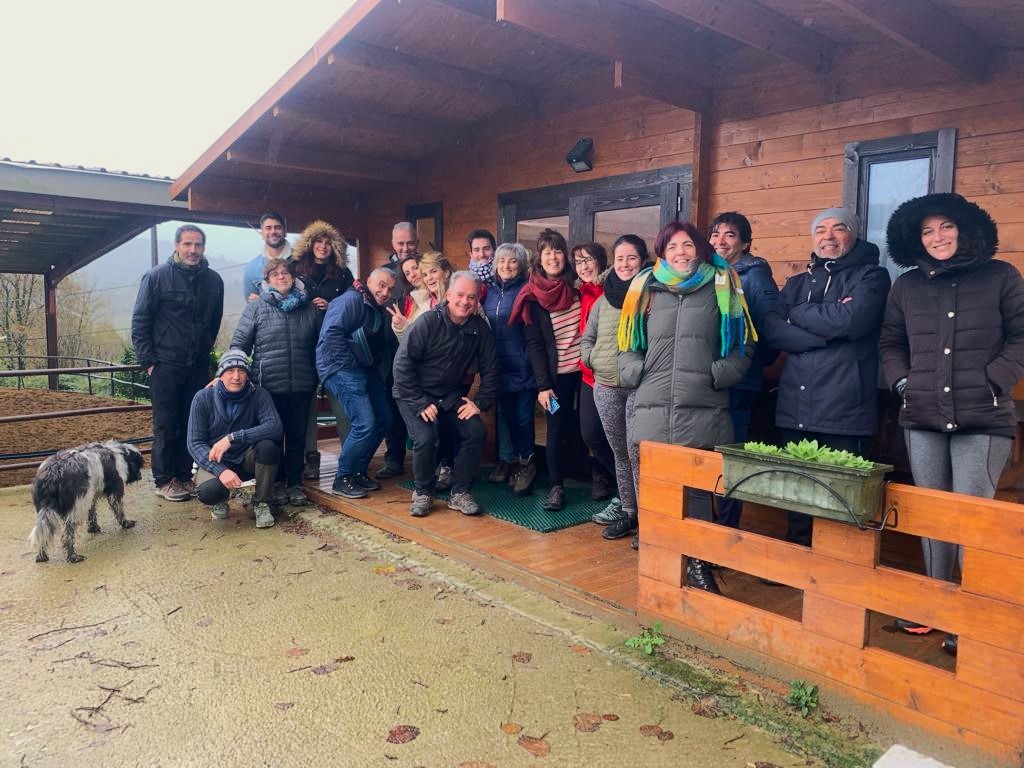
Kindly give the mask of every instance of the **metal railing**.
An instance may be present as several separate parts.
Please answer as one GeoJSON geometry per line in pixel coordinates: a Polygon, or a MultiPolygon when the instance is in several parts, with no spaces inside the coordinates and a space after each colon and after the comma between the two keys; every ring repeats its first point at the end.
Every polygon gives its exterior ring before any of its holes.
{"type": "Polygon", "coordinates": [[[86,392],[90,395],[99,394],[97,383],[108,384],[107,396],[116,397],[119,389],[127,389],[131,400],[135,400],[138,392],[148,394],[149,386],[136,381],[117,377],[115,373],[126,372],[132,373],[142,371],[141,366],[117,364],[108,361],[78,356],[58,356],[56,361],[83,362],[85,366],[75,366],[36,368],[26,367],[26,361],[41,360],[48,362],[55,358],[43,355],[0,355],[0,362],[6,369],[0,367],[0,378],[17,378],[17,389],[26,389],[25,379],[39,376],[58,377],[62,375],[85,377],[86,383],[86,392]],[[14,369],[9,368],[13,364],[17,365],[14,369]]]}

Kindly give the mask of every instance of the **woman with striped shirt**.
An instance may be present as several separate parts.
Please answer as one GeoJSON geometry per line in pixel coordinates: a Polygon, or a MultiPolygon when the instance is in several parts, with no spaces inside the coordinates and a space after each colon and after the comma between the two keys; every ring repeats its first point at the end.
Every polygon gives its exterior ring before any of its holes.
{"type": "Polygon", "coordinates": [[[544,507],[548,512],[563,509],[565,498],[562,465],[564,451],[562,445],[568,426],[574,423],[574,411],[581,380],[580,366],[581,312],[580,295],[574,286],[575,274],[568,258],[568,246],[563,236],[554,230],[546,229],[538,236],[536,251],[531,258],[531,274],[526,286],[519,292],[508,323],[523,323],[527,355],[538,389],[538,401],[547,414],[546,458],[551,488],[544,507]]]}

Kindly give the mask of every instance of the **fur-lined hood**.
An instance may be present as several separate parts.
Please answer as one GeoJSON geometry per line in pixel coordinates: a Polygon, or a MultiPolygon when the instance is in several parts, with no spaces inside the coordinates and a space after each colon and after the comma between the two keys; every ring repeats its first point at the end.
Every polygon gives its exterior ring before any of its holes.
{"type": "Polygon", "coordinates": [[[307,253],[311,253],[314,241],[324,235],[328,236],[331,240],[336,262],[340,267],[347,267],[347,247],[343,237],[337,228],[322,220],[317,220],[312,222],[304,229],[292,250],[292,261],[301,261],[307,253]]]}
{"type": "Polygon", "coordinates": [[[946,216],[959,228],[958,249],[954,258],[956,263],[948,266],[964,266],[973,265],[992,259],[998,248],[997,226],[989,214],[976,204],[955,193],[935,193],[907,201],[897,208],[890,219],[887,228],[887,240],[890,259],[901,267],[908,268],[923,264],[931,266],[939,263],[930,257],[922,244],[920,230],[922,221],[928,216],[936,214],[946,216]]]}

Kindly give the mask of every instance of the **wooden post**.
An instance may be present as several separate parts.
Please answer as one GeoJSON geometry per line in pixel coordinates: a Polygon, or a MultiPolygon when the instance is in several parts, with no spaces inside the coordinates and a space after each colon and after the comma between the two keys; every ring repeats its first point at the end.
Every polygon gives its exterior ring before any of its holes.
{"type": "MultiPolygon", "coordinates": [[[[59,368],[57,334],[57,297],[56,292],[57,282],[52,279],[51,275],[47,273],[44,277],[46,345],[47,355],[47,368],[59,368]]],[[[48,375],[48,389],[55,391],[59,389],[59,374],[53,373],[48,375]]]]}
{"type": "Polygon", "coordinates": [[[711,136],[711,117],[710,110],[694,113],[694,128],[690,217],[691,221],[702,233],[706,231],[710,220],[709,216],[711,136]]]}

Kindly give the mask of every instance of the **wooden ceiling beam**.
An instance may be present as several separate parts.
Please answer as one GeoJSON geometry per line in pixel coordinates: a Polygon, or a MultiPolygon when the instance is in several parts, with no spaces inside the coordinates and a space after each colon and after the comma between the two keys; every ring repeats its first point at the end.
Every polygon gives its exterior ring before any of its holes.
{"type": "Polygon", "coordinates": [[[472,143],[471,134],[467,131],[437,124],[420,118],[410,119],[409,115],[402,116],[384,113],[375,105],[368,103],[333,103],[329,108],[316,107],[315,112],[282,104],[275,105],[271,112],[273,120],[296,125],[306,125],[329,131],[342,138],[348,130],[359,130],[408,141],[422,142],[444,149],[464,149],[472,143]]]}
{"type": "Polygon", "coordinates": [[[675,16],[797,65],[816,74],[826,74],[830,69],[836,43],[784,16],[768,9],[753,0],[729,0],[725,2],[710,2],[702,0],[634,0],[634,5],[653,5],[675,16]]]}
{"type": "Polygon", "coordinates": [[[524,109],[535,108],[536,99],[532,89],[497,78],[431,60],[420,58],[398,51],[372,46],[347,38],[337,45],[327,57],[327,64],[350,70],[390,76],[403,81],[410,87],[442,88],[468,94],[503,104],[513,103],[524,109]]]}
{"type": "Polygon", "coordinates": [[[415,181],[415,171],[407,164],[355,155],[283,146],[278,150],[276,161],[272,163],[267,161],[266,152],[239,147],[229,149],[225,154],[227,162],[254,166],[282,168],[311,173],[395,182],[410,183],[415,181]]]}
{"type": "Polygon", "coordinates": [[[132,216],[120,220],[114,225],[93,237],[68,259],[64,265],[51,271],[51,280],[58,282],[67,276],[130,240],[161,221],[158,217],[132,216]]]}
{"type": "Polygon", "coordinates": [[[929,0],[826,0],[830,5],[906,48],[975,81],[983,80],[988,74],[991,61],[991,45],[949,13],[929,0]]]}
{"type": "Polygon", "coordinates": [[[614,61],[614,88],[683,108],[696,112],[704,112],[710,108],[711,98],[710,89],[697,87],[690,85],[687,78],[680,77],[674,78],[659,77],[648,73],[642,68],[623,61],[614,61]]]}

